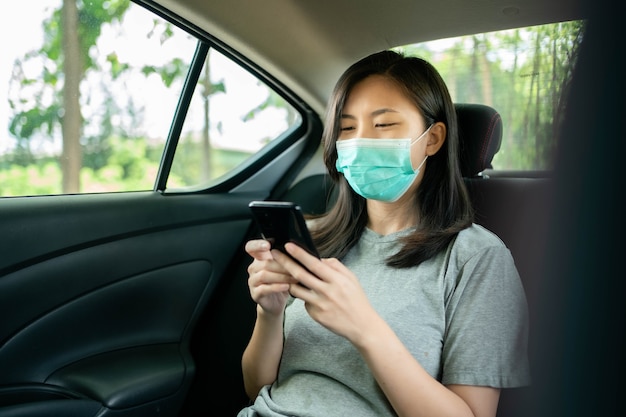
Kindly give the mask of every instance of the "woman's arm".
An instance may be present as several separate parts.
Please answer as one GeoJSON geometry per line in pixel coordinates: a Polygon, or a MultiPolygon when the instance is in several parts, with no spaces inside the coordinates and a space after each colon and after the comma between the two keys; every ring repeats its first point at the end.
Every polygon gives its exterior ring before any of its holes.
{"type": "Polygon", "coordinates": [[[263,240],[252,240],[247,243],[245,249],[254,259],[248,268],[248,284],[251,297],[257,304],[257,318],[251,338],[242,357],[242,368],[245,390],[250,399],[254,399],[264,385],[270,384],[276,379],[283,346],[283,317],[290,284],[295,282],[282,266],[276,262],[272,256],[269,243],[263,240]]]}
{"type": "Polygon", "coordinates": [[[265,312],[261,306],[257,305],[257,317],[253,333],[242,357],[242,366],[244,385],[247,394],[250,399],[254,399],[264,385],[271,384],[276,379],[283,346],[283,336],[282,332],[283,314],[274,315],[270,313],[265,312]]]}

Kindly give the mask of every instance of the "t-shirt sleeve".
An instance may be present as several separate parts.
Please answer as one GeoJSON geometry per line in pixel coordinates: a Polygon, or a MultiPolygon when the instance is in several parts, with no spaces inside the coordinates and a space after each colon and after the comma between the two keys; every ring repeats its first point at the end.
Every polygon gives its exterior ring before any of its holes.
{"type": "Polygon", "coordinates": [[[528,307],[523,287],[509,250],[503,246],[494,246],[485,249],[458,267],[455,286],[446,301],[446,332],[444,338],[442,362],[442,384],[461,384],[507,388],[523,386],[531,383],[527,353],[528,327],[528,307]]]}

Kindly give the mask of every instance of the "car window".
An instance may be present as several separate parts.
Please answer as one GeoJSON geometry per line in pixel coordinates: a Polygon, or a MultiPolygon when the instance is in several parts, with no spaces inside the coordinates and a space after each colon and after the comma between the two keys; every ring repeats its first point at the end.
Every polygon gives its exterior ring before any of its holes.
{"type": "Polygon", "coordinates": [[[563,106],[562,98],[566,92],[575,61],[577,48],[582,39],[583,21],[574,21],[465,36],[405,46],[398,49],[409,55],[420,56],[430,61],[439,71],[449,87],[453,101],[459,102],[487,104],[495,108],[502,116],[504,129],[501,148],[492,161],[495,170],[551,170],[560,117],[563,106]]]}
{"type": "MultiPolygon", "coordinates": [[[[1,16],[0,35],[5,40],[0,68],[0,184],[0,197],[153,190],[174,116],[198,45],[197,38],[129,0],[96,0],[88,2],[63,2],[59,0],[30,0],[7,8],[1,16]]],[[[218,181],[271,141],[299,123],[299,114],[261,81],[215,50],[211,49],[201,76],[196,86],[167,183],[170,190],[206,185],[218,181]]]]}
{"type": "Polygon", "coordinates": [[[167,192],[183,191],[205,188],[216,183],[225,178],[236,168],[255,155],[268,144],[301,123],[301,116],[288,102],[259,79],[215,49],[210,49],[198,82],[194,91],[188,113],[185,119],[166,187],[167,192]]]}

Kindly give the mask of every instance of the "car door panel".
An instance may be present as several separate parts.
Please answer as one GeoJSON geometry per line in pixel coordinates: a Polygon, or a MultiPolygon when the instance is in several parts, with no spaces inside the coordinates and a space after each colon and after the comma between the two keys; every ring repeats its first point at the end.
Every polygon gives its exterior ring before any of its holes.
{"type": "Polygon", "coordinates": [[[100,406],[97,402],[83,399],[57,399],[28,402],[22,404],[4,407],[0,410],[0,414],[4,417],[41,417],[58,416],[73,417],[96,416],[100,406]]]}
{"type": "Polygon", "coordinates": [[[187,346],[197,318],[214,294],[232,258],[240,252],[251,223],[247,205],[250,200],[267,197],[260,193],[169,195],[149,192],[112,195],[70,196],[6,199],[0,207],[0,232],[11,239],[2,239],[0,266],[0,375],[0,415],[37,415],[44,401],[61,414],[91,415],[91,403],[95,402],[100,415],[132,416],[160,410],[160,415],[175,415],[183,402],[195,372],[195,365],[187,346]]]}
{"type": "Polygon", "coordinates": [[[186,367],[184,362],[181,358],[180,347],[175,343],[166,344],[150,345],[110,352],[85,359],[68,366],[54,373],[46,382],[53,385],[63,387],[72,391],[84,393],[91,398],[95,398],[110,409],[125,409],[148,403],[175,394],[184,384],[186,367]]]}

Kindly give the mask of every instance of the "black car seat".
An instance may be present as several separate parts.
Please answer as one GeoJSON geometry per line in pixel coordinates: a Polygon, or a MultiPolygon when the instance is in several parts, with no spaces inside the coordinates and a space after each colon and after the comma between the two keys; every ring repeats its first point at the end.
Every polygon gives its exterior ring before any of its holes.
{"type": "MultiPolygon", "coordinates": [[[[547,221],[552,202],[552,178],[531,173],[516,172],[510,175],[503,175],[490,170],[492,158],[499,149],[502,135],[502,121],[497,111],[490,107],[482,105],[457,104],[461,149],[460,160],[465,183],[468,189],[475,213],[475,222],[496,233],[505,243],[512,253],[525,290],[529,306],[530,324],[530,338],[533,338],[533,330],[538,327],[533,324],[537,319],[535,308],[539,299],[538,289],[542,275],[542,267],[545,261],[543,257],[546,252],[548,226],[547,221]]],[[[531,387],[502,390],[500,398],[497,417],[518,417],[531,415],[528,409],[531,397],[531,387]]],[[[529,354],[532,374],[535,354],[530,350],[529,354]]]]}

